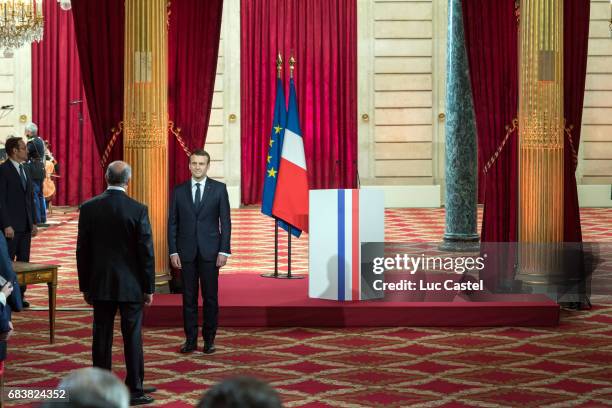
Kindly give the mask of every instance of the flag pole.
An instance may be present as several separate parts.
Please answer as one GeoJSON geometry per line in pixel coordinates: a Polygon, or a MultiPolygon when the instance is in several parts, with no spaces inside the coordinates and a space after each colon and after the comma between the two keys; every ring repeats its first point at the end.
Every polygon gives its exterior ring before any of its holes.
{"type": "MultiPolygon", "coordinates": [[[[277,218],[275,218],[275,251],[274,270],[273,277],[278,279],[278,242],[279,244],[278,237],[278,233],[279,223],[277,218]]],[[[277,78],[281,79],[282,67],[282,57],[279,51],[277,58],[277,78]]]]}
{"type": "MultiPolygon", "coordinates": [[[[272,278],[279,279],[278,270],[278,233],[279,223],[277,218],[275,218],[275,234],[274,257],[274,273],[269,273],[261,274],[262,277],[272,278]]],[[[279,51],[276,61],[277,71],[277,78],[281,80],[282,66],[283,61],[281,55],[279,51]]]]}
{"type": "Polygon", "coordinates": [[[275,258],[274,263],[275,261],[274,268],[274,278],[278,278],[278,219],[275,219],[275,258]]]}
{"type": "MultiPolygon", "coordinates": [[[[293,228],[290,224],[288,234],[288,260],[287,279],[292,279],[291,270],[291,250],[292,228],[293,228]]],[[[292,55],[289,60],[290,70],[290,78],[293,79],[293,74],[295,66],[295,59],[292,55]]]]}
{"type": "Polygon", "coordinates": [[[276,278],[283,279],[304,279],[306,275],[296,275],[291,273],[291,251],[292,231],[293,227],[289,224],[288,239],[288,265],[287,274],[285,275],[278,275],[278,277],[276,278]]]}
{"type": "Polygon", "coordinates": [[[291,234],[292,236],[291,231],[293,227],[290,226],[289,228],[288,237],[288,260],[287,279],[291,279],[292,278],[291,271],[291,241],[292,239],[291,234]]]}

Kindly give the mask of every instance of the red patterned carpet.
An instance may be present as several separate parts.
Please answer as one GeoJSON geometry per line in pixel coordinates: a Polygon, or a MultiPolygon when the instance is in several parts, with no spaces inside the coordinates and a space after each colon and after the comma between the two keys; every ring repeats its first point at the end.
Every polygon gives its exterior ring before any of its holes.
{"type": "MultiPolygon", "coordinates": [[[[193,406],[204,390],[221,379],[234,374],[253,374],[271,383],[281,394],[286,407],[369,407],[374,406],[475,407],[599,407],[612,406],[612,302],[601,303],[588,312],[563,312],[561,324],[558,328],[445,328],[316,329],[294,328],[266,329],[222,328],[218,334],[218,352],[210,357],[199,353],[185,357],[175,352],[182,341],[182,329],[145,328],[146,382],[159,388],[154,395],[159,406],[193,406]]],[[[55,387],[62,376],[73,369],[90,365],[91,311],[58,311],[55,345],[48,344],[48,320],[46,311],[33,310],[14,315],[15,333],[10,341],[5,380],[6,387],[55,387]]],[[[59,308],[84,306],[76,285],[74,253],[77,215],[73,212],[62,214],[57,211],[52,220],[54,225],[34,240],[32,261],[61,264],[58,303],[59,308]]],[[[270,270],[273,260],[273,224],[256,209],[234,210],[233,255],[224,273],[242,272],[259,273],[270,270]]],[[[440,209],[397,209],[386,212],[387,240],[434,242],[440,240],[444,227],[444,211],[440,209]]],[[[582,209],[584,241],[612,242],[612,209],[582,209]]],[[[307,242],[293,240],[293,271],[305,274],[307,266],[307,242]]],[[[31,286],[27,297],[37,309],[47,305],[46,287],[31,286]]],[[[124,375],[120,338],[118,331],[115,346],[116,373],[124,375]]],[[[32,404],[12,402],[7,406],[27,406],[32,404]]]]}
{"type": "MultiPolygon", "coordinates": [[[[52,226],[34,239],[31,262],[59,264],[58,307],[82,307],[86,306],[78,292],[75,252],[78,212],[56,209],[51,221],[52,226]]],[[[232,255],[222,273],[254,273],[259,274],[273,271],[274,259],[274,223],[270,218],[261,214],[258,208],[232,210],[233,231],[232,236],[232,255]]],[[[444,209],[407,209],[387,209],[385,216],[385,239],[390,242],[439,242],[444,232],[444,209]]],[[[583,234],[585,242],[612,242],[612,209],[604,208],[581,208],[583,234]]],[[[306,274],[308,266],[307,233],[303,239],[292,239],[292,273],[306,274]]],[[[47,307],[47,290],[44,286],[32,287],[28,292],[28,298],[34,307],[47,307]]],[[[285,234],[281,234],[280,261],[282,270],[286,272],[287,243],[285,234]]],[[[479,211],[479,224],[481,217],[481,211],[479,211]]]]}

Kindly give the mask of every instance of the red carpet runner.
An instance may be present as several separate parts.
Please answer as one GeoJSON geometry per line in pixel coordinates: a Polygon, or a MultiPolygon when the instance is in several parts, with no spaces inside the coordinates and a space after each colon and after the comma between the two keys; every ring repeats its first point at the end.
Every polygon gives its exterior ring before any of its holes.
{"type": "MultiPolygon", "coordinates": [[[[543,295],[489,295],[487,301],[469,302],[457,297],[455,301],[421,302],[378,301],[344,302],[308,298],[308,279],[280,280],[265,279],[257,275],[235,273],[222,275],[219,282],[220,325],[234,327],[295,327],[344,327],[445,326],[554,326],[558,324],[559,306],[543,295]]],[[[154,304],[145,310],[144,326],[182,327],[182,295],[157,295],[154,304]]]]}

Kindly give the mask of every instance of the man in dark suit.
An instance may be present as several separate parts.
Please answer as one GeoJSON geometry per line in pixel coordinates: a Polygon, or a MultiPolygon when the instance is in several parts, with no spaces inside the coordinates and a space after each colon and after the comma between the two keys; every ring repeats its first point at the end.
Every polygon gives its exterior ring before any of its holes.
{"type": "MultiPolygon", "coordinates": [[[[27,161],[27,151],[25,141],[17,137],[6,140],[6,149],[9,159],[0,165],[0,224],[6,237],[10,260],[29,262],[30,256],[31,238],[37,235],[36,212],[33,201],[34,197],[32,179],[24,163],[27,161]]],[[[21,289],[21,295],[24,295],[26,289],[24,285],[21,289]]],[[[24,300],[22,305],[27,308],[30,304],[24,300]]]]}
{"type": "Polygon", "coordinates": [[[92,354],[94,366],[111,370],[114,318],[119,308],[127,372],[125,382],[131,394],[131,405],[147,404],[153,402],[153,398],[145,394],[143,386],[144,370],[144,361],[141,329],[143,306],[152,304],[154,289],[154,256],[151,227],[146,206],[130,198],[125,192],[131,175],[131,169],[126,162],[117,161],[110,164],[106,172],[108,190],[83,204],[80,208],[76,256],[80,290],[86,302],[93,305],[94,315],[92,354]]]}
{"type": "Polygon", "coordinates": [[[180,349],[180,353],[189,353],[197,350],[198,322],[198,288],[200,282],[204,308],[204,318],[202,332],[204,340],[204,353],[209,354],[215,351],[214,341],[218,324],[218,280],[219,268],[225,265],[230,253],[231,222],[228,194],[225,184],[206,177],[210,164],[210,155],[202,149],[192,152],[189,161],[189,168],[192,175],[190,180],[175,187],[169,212],[168,233],[170,259],[172,267],[181,269],[183,292],[183,315],[186,340],[180,349]]]}

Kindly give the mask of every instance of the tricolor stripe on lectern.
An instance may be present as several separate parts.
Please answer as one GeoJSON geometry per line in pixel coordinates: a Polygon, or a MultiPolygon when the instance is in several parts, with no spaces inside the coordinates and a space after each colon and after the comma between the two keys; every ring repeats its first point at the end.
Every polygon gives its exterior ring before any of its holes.
{"type": "Polygon", "coordinates": [[[360,258],[359,254],[360,248],[359,223],[359,190],[338,190],[338,206],[337,210],[338,218],[338,289],[337,300],[356,300],[360,299],[360,258]]]}

